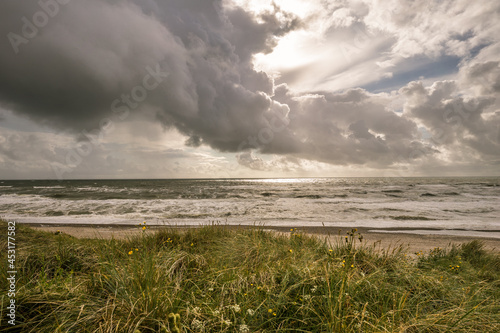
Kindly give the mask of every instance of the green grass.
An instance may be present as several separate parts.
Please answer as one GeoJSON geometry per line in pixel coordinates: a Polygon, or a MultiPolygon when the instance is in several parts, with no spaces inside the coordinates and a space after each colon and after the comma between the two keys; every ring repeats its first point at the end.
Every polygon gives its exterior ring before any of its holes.
{"type": "MultiPolygon", "coordinates": [[[[0,332],[324,332],[500,332],[500,256],[485,251],[478,240],[460,246],[408,256],[401,247],[380,252],[362,244],[360,235],[354,230],[330,244],[318,237],[311,237],[294,230],[287,234],[277,234],[258,229],[236,229],[218,225],[184,230],[168,229],[153,233],[148,229],[138,237],[126,240],[93,240],[77,239],[67,235],[42,232],[18,225],[16,232],[18,277],[16,301],[17,307],[17,326],[8,325],[5,313],[8,302],[6,284],[2,282],[0,332]]],[[[6,241],[4,236],[1,242],[2,264],[0,279],[6,281],[6,241]]],[[[6,224],[2,223],[2,229],[6,235],[6,224]]]]}

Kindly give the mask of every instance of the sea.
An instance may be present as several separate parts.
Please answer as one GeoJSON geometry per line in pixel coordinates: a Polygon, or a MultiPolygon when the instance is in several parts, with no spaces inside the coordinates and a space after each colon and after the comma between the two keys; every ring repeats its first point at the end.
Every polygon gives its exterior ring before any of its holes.
{"type": "Polygon", "coordinates": [[[192,226],[216,223],[235,225],[254,225],[274,227],[356,227],[388,232],[401,229],[414,233],[428,233],[500,238],[500,177],[433,177],[429,178],[328,178],[258,179],[175,179],[127,180],[0,180],[0,218],[25,223],[48,225],[136,225],[145,221],[150,225],[192,226]]]}

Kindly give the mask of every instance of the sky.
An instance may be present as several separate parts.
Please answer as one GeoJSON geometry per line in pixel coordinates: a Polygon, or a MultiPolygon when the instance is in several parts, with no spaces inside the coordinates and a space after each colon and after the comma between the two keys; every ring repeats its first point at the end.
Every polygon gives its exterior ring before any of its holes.
{"type": "Polygon", "coordinates": [[[465,1],[461,0],[308,0],[213,0],[45,0],[33,1],[3,0],[0,6],[0,179],[43,179],[312,177],[500,176],[500,2],[496,0],[465,1]]]}

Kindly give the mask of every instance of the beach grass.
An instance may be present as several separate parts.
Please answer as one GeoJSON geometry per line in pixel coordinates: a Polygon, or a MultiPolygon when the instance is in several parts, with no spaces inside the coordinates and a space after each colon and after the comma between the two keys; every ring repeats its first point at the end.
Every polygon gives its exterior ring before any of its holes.
{"type": "MultiPolygon", "coordinates": [[[[341,235],[332,243],[318,236],[309,236],[294,228],[286,233],[269,232],[261,228],[233,228],[217,224],[185,229],[168,228],[152,233],[145,222],[136,228],[144,229],[139,236],[123,240],[80,239],[61,233],[49,233],[18,225],[16,232],[17,291],[16,296],[16,327],[7,323],[7,284],[2,283],[0,332],[323,332],[500,332],[500,255],[484,250],[480,241],[474,241],[457,246],[409,255],[402,246],[379,250],[366,245],[356,229],[341,235]]],[[[1,281],[7,281],[6,236],[0,242],[2,257],[1,281]]],[[[2,230],[7,231],[6,223],[1,222],[2,230]]]]}

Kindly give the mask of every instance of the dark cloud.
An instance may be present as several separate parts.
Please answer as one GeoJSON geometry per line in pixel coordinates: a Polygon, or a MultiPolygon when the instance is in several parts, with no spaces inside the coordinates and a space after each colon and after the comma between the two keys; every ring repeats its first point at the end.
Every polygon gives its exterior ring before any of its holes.
{"type": "Polygon", "coordinates": [[[266,164],[265,163],[261,158],[257,157],[256,157],[250,152],[245,152],[247,153],[242,153],[237,155],[237,163],[241,165],[254,170],[266,170],[267,168],[266,164]]]}
{"type": "MultiPolygon", "coordinates": [[[[139,8],[126,3],[114,4],[93,0],[86,2],[71,2],[66,5],[59,5],[60,9],[57,15],[49,19],[45,26],[37,28],[37,33],[25,44],[20,44],[17,54],[8,39],[2,39],[4,44],[0,52],[0,98],[4,103],[38,121],[62,128],[77,130],[97,128],[101,120],[112,115],[111,102],[142,82],[143,77],[147,74],[146,67],[160,63],[165,67],[169,66],[173,78],[177,79],[181,86],[185,80],[182,76],[183,61],[179,62],[183,55],[184,50],[169,32],[159,22],[142,14],[139,8]]],[[[24,17],[33,25],[33,13],[42,13],[38,2],[30,1],[31,6],[14,1],[2,2],[2,35],[12,32],[23,37],[24,17]]]]}
{"type": "MultiPolygon", "coordinates": [[[[253,70],[251,55],[260,52],[268,52],[276,44],[276,38],[297,27],[300,23],[295,17],[283,12],[277,7],[257,18],[238,7],[223,9],[220,1],[176,1],[136,3],[92,0],[84,3],[73,2],[61,7],[59,13],[49,20],[27,44],[20,44],[17,54],[6,39],[0,53],[0,99],[5,105],[38,121],[62,128],[76,131],[100,128],[103,119],[119,115],[124,117],[129,112],[145,112],[149,108],[165,126],[174,126],[191,138],[188,143],[198,145],[202,142],[220,150],[235,151],[244,137],[252,134],[255,130],[266,126],[264,115],[271,106],[272,81],[266,74],[253,70]],[[153,72],[159,75],[162,82],[156,82],[153,72]],[[146,83],[156,88],[147,89],[146,83]]],[[[23,17],[29,17],[41,10],[35,1],[30,6],[14,1],[2,2],[3,23],[1,33],[7,35],[10,31],[22,36],[23,17]]]]}

